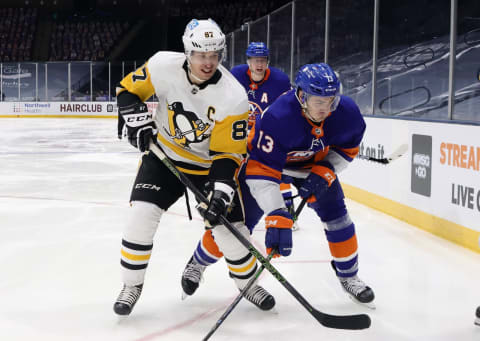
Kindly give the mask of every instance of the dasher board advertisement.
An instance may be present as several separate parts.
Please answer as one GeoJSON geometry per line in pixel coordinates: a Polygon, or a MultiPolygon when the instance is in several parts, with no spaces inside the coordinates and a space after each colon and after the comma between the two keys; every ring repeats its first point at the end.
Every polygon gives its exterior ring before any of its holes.
{"type": "Polygon", "coordinates": [[[461,124],[425,122],[393,119],[366,117],[367,129],[359,150],[359,155],[346,170],[339,175],[340,180],[347,185],[373,194],[389,203],[394,202],[459,225],[474,231],[480,231],[480,126],[461,124]],[[397,160],[387,165],[366,161],[367,157],[383,158],[400,145],[409,144],[408,152],[397,160]]]}

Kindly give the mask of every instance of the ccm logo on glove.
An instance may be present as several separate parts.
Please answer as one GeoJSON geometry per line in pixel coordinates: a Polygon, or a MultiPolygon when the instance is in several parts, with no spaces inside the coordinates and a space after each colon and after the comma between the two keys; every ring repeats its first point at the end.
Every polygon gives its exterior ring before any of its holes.
{"type": "Polygon", "coordinates": [[[149,113],[147,114],[132,114],[125,116],[126,122],[131,126],[135,126],[135,123],[140,122],[138,123],[142,124],[146,121],[152,120],[153,119],[153,115],[149,113]]]}
{"type": "MultiPolygon", "coordinates": [[[[148,107],[143,103],[136,103],[132,105],[123,107],[119,107],[119,113],[124,119],[127,130],[127,135],[129,143],[140,150],[142,152],[149,150],[150,141],[155,141],[155,137],[157,133],[157,128],[155,123],[153,120],[153,115],[148,112],[148,107]]],[[[121,136],[120,131],[118,136],[121,136]]]]}

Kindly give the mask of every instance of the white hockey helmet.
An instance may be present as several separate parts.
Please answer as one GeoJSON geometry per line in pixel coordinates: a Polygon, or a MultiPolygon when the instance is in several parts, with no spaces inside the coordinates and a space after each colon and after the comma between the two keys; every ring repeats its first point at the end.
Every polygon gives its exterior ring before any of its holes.
{"type": "Polygon", "coordinates": [[[190,58],[192,51],[203,52],[217,51],[220,55],[219,63],[222,61],[226,50],[226,39],[224,34],[216,22],[210,18],[205,20],[192,19],[187,25],[182,38],[184,46],[185,54],[190,58]]]}

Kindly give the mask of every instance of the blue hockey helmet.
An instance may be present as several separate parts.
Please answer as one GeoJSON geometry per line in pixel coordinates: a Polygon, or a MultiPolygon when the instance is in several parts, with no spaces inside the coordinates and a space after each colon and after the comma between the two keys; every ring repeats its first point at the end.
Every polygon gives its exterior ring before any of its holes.
{"type": "Polygon", "coordinates": [[[308,96],[334,97],[334,101],[332,103],[331,111],[334,111],[338,105],[340,98],[341,84],[336,74],[328,64],[322,63],[316,64],[307,64],[301,67],[297,74],[294,84],[297,91],[301,89],[305,95],[301,99],[301,103],[304,105],[308,96]]]}
{"type": "Polygon", "coordinates": [[[261,42],[251,42],[248,46],[246,53],[247,58],[254,57],[264,57],[268,58],[269,56],[269,50],[265,43],[261,42]]]}

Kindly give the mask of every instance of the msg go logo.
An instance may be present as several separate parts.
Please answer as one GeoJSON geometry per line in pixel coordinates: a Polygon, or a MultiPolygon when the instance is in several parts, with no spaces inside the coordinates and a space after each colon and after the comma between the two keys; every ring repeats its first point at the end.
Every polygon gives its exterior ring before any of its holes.
{"type": "Polygon", "coordinates": [[[412,151],[411,186],[411,191],[418,194],[430,197],[431,193],[431,182],[432,162],[431,164],[432,156],[432,136],[412,134],[412,151]]]}
{"type": "Polygon", "coordinates": [[[425,179],[427,175],[427,169],[430,168],[430,156],[425,154],[417,153],[416,152],[413,156],[413,163],[415,170],[415,174],[420,178],[425,179]]]}

